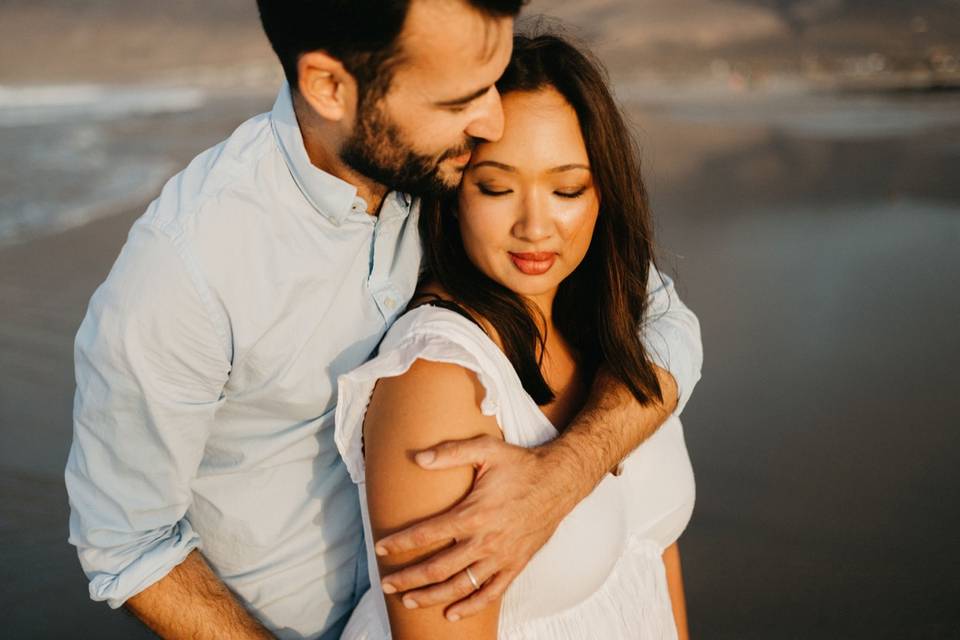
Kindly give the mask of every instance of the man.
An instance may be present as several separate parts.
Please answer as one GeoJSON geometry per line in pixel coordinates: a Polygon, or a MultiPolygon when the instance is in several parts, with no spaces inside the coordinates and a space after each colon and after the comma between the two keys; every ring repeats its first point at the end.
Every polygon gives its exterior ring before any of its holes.
{"type": "MultiPolygon", "coordinates": [[[[367,582],[358,500],[332,439],[337,376],[363,363],[414,291],[421,257],[414,196],[456,187],[475,140],[495,140],[502,134],[502,112],[494,84],[510,59],[512,23],[521,0],[259,1],[262,22],[289,79],[270,113],[255,117],[172,179],[135,225],[109,277],[94,295],[76,341],[77,388],[73,445],[65,474],[72,507],[70,529],[95,600],[126,606],[164,638],[336,638],[367,582]]],[[[384,578],[382,588],[421,606],[443,604],[452,619],[480,610],[509,580],[475,589],[461,580],[464,566],[487,557],[511,580],[569,512],[617,463],[685,402],[698,378],[701,357],[697,322],[666,282],[653,295],[651,322],[643,338],[662,366],[663,403],[642,407],[614,382],[598,380],[589,406],[559,441],[532,451],[485,439],[442,445],[418,458],[426,466],[483,465],[485,472],[470,495],[450,513],[376,542],[385,554],[455,537],[459,544],[425,563],[384,578]]]]}

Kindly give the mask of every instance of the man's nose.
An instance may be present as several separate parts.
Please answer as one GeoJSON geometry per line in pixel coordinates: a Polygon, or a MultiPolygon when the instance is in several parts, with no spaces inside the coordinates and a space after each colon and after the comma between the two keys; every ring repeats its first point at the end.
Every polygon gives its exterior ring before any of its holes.
{"type": "Polygon", "coordinates": [[[468,136],[487,141],[497,141],[502,137],[504,128],[504,115],[500,95],[495,86],[492,86],[488,92],[481,98],[481,104],[475,118],[470,122],[465,131],[468,136]]]}

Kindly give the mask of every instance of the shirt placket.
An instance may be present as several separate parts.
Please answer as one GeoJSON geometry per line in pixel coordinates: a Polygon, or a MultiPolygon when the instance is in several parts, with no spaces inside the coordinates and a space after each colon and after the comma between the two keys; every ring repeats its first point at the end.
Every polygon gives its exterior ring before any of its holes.
{"type": "Polygon", "coordinates": [[[397,248],[397,235],[405,216],[405,209],[410,205],[395,194],[391,194],[385,201],[375,225],[373,233],[371,259],[371,268],[368,286],[374,301],[385,321],[389,324],[401,312],[402,297],[391,277],[391,268],[397,248]]]}

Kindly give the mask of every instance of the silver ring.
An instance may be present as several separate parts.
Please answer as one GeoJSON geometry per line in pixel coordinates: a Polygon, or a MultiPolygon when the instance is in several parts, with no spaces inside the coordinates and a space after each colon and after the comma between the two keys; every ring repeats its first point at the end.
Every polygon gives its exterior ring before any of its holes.
{"type": "Polygon", "coordinates": [[[472,573],[468,566],[465,570],[467,576],[474,588],[474,590],[478,590],[482,587],[472,573]]]}

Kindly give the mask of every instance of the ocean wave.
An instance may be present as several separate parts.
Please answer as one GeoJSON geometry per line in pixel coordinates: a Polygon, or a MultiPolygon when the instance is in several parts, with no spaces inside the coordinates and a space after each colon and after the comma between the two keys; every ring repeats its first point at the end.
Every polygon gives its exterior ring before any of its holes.
{"type": "Polygon", "coordinates": [[[108,120],[123,117],[185,112],[198,109],[206,103],[207,93],[202,89],[190,87],[175,87],[141,86],[131,87],[85,84],[76,85],[0,86],[0,127],[32,126],[65,122],[108,120]]]}
{"type": "Polygon", "coordinates": [[[33,192],[0,198],[0,247],[80,226],[99,218],[118,213],[133,207],[140,206],[158,191],[159,186],[176,170],[176,165],[169,162],[142,159],[117,166],[111,172],[103,172],[96,178],[77,190],[76,185],[64,185],[73,189],[54,189],[48,194],[33,192]],[[25,194],[30,197],[24,201],[18,202],[25,194]]]}

